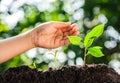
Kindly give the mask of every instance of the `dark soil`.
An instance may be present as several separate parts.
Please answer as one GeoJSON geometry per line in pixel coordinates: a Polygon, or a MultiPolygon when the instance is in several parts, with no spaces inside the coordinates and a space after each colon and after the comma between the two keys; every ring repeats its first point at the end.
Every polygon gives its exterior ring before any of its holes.
{"type": "Polygon", "coordinates": [[[56,69],[49,68],[49,70],[45,71],[39,71],[36,69],[32,69],[26,66],[17,67],[15,68],[11,68],[6,71],[0,75],[0,83],[120,83],[120,75],[117,74],[113,69],[108,67],[108,66],[101,64],[94,65],[96,64],[92,65],[78,66],[68,66],[62,67],[56,70],[56,69]]]}

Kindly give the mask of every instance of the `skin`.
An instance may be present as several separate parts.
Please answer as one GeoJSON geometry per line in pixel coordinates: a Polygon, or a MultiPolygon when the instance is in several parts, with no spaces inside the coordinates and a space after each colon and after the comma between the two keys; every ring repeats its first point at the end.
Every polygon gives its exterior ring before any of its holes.
{"type": "Polygon", "coordinates": [[[0,64],[20,54],[30,49],[37,47],[45,48],[50,49],[59,47],[65,45],[69,44],[69,40],[68,40],[67,36],[77,36],[79,34],[78,29],[78,28],[77,24],[72,24],[69,22],[48,22],[44,23],[40,25],[39,25],[33,29],[28,31],[28,32],[6,39],[2,40],[0,40],[0,64]]]}

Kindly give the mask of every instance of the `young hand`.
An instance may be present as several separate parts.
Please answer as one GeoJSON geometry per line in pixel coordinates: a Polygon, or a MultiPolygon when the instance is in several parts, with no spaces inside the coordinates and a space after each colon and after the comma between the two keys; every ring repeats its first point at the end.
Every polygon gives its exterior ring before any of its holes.
{"type": "Polygon", "coordinates": [[[72,24],[69,22],[48,22],[44,23],[38,26],[33,30],[31,36],[32,34],[32,43],[33,43],[35,47],[41,47],[50,49],[59,47],[64,45],[69,44],[69,40],[68,40],[67,36],[71,36],[71,35],[75,36],[79,34],[78,29],[78,28],[77,24],[72,24]]]}

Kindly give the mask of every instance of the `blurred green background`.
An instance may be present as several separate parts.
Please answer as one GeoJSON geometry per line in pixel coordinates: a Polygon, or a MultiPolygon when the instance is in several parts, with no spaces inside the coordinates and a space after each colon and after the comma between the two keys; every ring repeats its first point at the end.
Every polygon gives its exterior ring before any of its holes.
{"type": "MultiPolygon", "coordinates": [[[[95,40],[93,45],[99,45],[103,47],[103,52],[106,56],[99,58],[97,58],[90,56],[87,57],[87,62],[88,64],[95,63],[104,63],[112,67],[117,71],[120,73],[120,0],[0,0],[0,39],[5,39],[22,33],[32,28],[33,28],[39,24],[50,21],[61,21],[65,22],[69,21],[73,23],[77,23],[79,26],[80,35],[79,36],[84,38],[84,37],[89,30],[90,30],[95,26],[101,23],[107,24],[106,25],[105,30],[102,36],[99,38],[95,40]]],[[[61,47],[56,49],[48,50],[50,49],[36,48],[32,49],[2,64],[0,64],[0,72],[2,72],[6,70],[11,67],[14,67],[24,65],[28,65],[32,67],[34,62],[38,64],[37,65],[38,69],[45,70],[49,68],[47,67],[55,67],[54,60],[54,56],[50,54],[55,52],[55,50],[59,50],[59,53],[57,57],[58,62],[59,66],[67,65],[83,65],[83,56],[84,50],[83,52],[82,46],[74,46],[70,44],[71,45],[61,47]]]]}

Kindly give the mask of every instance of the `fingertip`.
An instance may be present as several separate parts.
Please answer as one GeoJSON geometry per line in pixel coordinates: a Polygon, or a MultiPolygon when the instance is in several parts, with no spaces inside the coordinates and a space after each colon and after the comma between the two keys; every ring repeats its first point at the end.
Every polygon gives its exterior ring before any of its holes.
{"type": "Polygon", "coordinates": [[[74,33],[75,35],[79,35],[80,34],[79,31],[75,31],[74,33]]]}
{"type": "Polygon", "coordinates": [[[71,22],[66,22],[64,23],[65,27],[70,27],[71,26],[71,22]]]}
{"type": "Polygon", "coordinates": [[[79,31],[77,31],[72,34],[70,35],[74,36],[78,36],[80,34],[79,31]]]}
{"type": "Polygon", "coordinates": [[[79,30],[76,35],[79,35],[80,34],[79,30]]]}
{"type": "Polygon", "coordinates": [[[78,24],[75,23],[71,25],[72,28],[76,28],[78,31],[79,27],[78,29],[78,24]]]}

